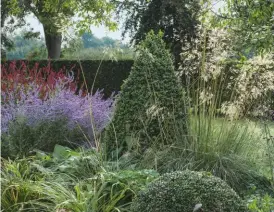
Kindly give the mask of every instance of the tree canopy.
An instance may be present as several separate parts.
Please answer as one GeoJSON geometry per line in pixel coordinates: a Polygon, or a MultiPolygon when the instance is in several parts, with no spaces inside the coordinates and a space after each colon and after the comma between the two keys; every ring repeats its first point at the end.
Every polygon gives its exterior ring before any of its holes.
{"type": "Polygon", "coordinates": [[[213,20],[213,24],[222,27],[226,28],[232,32],[238,37],[236,45],[240,48],[250,48],[254,52],[259,53],[263,51],[269,51],[273,50],[274,36],[274,1],[270,0],[225,0],[225,5],[224,9],[214,16],[213,20]]]}
{"type": "Polygon", "coordinates": [[[121,2],[116,0],[112,0],[114,1],[118,9],[118,14],[126,16],[124,27],[123,35],[130,33],[132,37],[131,41],[137,44],[144,39],[146,35],[150,30],[154,30],[156,32],[161,31],[164,33],[163,38],[164,40],[172,50],[173,54],[178,56],[181,50],[182,43],[181,42],[181,38],[186,36],[191,37],[195,35],[195,26],[199,23],[197,18],[200,10],[200,5],[198,0],[149,0],[151,1],[143,0],[135,0],[137,1],[126,0],[121,2]]]}
{"type": "Polygon", "coordinates": [[[48,50],[48,54],[49,58],[59,59],[60,55],[60,51],[62,38],[62,33],[67,30],[69,26],[75,26],[77,32],[82,33],[86,31],[90,31],[90,25],[98,25],[103,24],[111,30],[116,29],[116,23],[111,20],[111,14],[114,8],[112,3],[106,0],[11,0],[6,4],[9,9],[9,15],[17,17],[22,17],[28,14],[33,13],[38,19],[42,24],[44,28],[46,44],[48,50]]]}

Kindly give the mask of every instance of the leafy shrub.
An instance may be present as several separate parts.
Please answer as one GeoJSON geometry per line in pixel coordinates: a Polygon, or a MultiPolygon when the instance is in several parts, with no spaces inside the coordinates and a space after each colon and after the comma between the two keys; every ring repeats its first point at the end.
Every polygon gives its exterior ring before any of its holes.
{"type": "Polygon", "coordinates": [[[119,210],[128,212],[133,198],[135,198],[137,192],[146,187],[147,184],[158,177],[158,173],[152,170],[142,170],[138,171],[124,170],[109,172],[97,164],[98,160],[96,153],[94,152],[73,151],[65,147],[57,146],[52,156],[40,152],[35,156],[13,161],[2,160],[1,185],[2,190],[1,197],[1,209],[8,212],[24,210],[29,211],[42,211],[49,212],[61,210],[79,212],[103,212],[119,210]],[[87,157],[93,158],[93,161],[89,160],[89,164],[85,159],[82,163],[74,163],[87,157]]]}
{"type": "Polygon", "coordinates": [[[97,211],[104,212],[116,210],[119,211],[129,211],[132,201],[136,196],[136,194],[147,186],[147,184],[151,182],[158,177],[158,172],[151,170],[119,170],[121,171],[109,172],[101,172],[97,175],[82,182],[78,184],[80,190],[84,192],[88,192],[95,191],[94,195],[89,195],[88,198],[93,199],[94,204],[90,206],[88,211],[97,211]]]}
{"type": "Polygon", "coordinates": [[[273,212],[274,208],[274,198],[272,194],[272,196],[268,194],[264,193],[263,195],[261,194],[253,194],[248,196],[247,198],[247,202],[248,208],[250,212],[273,212]]]}
{"type": "Polygon", "coordinates": [[[99,155],[94,149],[90,149],[87,151],[74,151],[70,148],[59,145],[56,145],[52,154],[52,156],[44,153],[40,151],[36,153],[39,159],[39,164],[46,168],[50,168],[54,173],[59,174],[64,174],[73,178],[82,179],[89,178],[104,170],[101,163],[99,155]]]}
{"type": "MultiPolygon", "coordinates": [[[[129,77],[122,86],[121,92],[117,100],[113,120],[107,129],[105,141],[109,152],[118,149],[125,151],[126,148],[130,149],[130,140],[139,139],[142,150],[150,145],[156,137],[164,137],[164,133],[161,129],[169,129],[171,125],[170,122],[174,123],[174,119],[186,119],[183,103],[183,94],[175,76],[174,69],[170,54],[166,48],[161,34],[156,35],[151,31],[140,45],[137,58],[134,64],[129,77]]],[[[162,139],[162,143],[165,143],[164,139],[162,139]]]]}
{"type": "Polygon", "coordinates": [[[172,212],[190,212],[194,211],[194,208],[201,207],[205,211],[218,212],[216,211],[225,212],[233,212],[246,211],[243,202],[233,189],[230,188],[225,182],[218,178],[214,177],[207,173],[203,172],[183,171],[185,172],[175,172],[166,174],[150,184],[146,190],[140,193],[132,205],[132,212],[155,212],[159,211],[172,212]]]}
{"type": "Polygon", "coordinates": [[[38,149],[44,151],[48,152],[52,152],[56,144],[65,145],[72,147],[76,147],[79,145],[84,143],[85,139],[81,131],[77,129],[70,130],[67,126],[66,120],[62,119],[51,121],[41,121],[34,126],[32,126],[27,123],[25,118],[17,117],[9,126],[9,133],[2,133],[1,147],[2,149],[2,157],[8,157],[13,158],[17,157],[21,158],[35,153],[33,151],[38,149]]]}
{"type": "Polygon", "coordinates": [[[274,87],[274,65],[273,61],[274,55],[272,54],[266,54],[268,55],[254,57],[237,66],[238,67],[229,71],[234,72],[236,76],[229,82],[228,87],[233,88],[234,94],[233,98],[223,103],[221,109],[223,113],[232,117],[240,117],[246,115],[251,115],[260,117],[267,116],[267,118],[271,120],[270,111],[273,107],[274,93],[273,95],[274,87]]]}

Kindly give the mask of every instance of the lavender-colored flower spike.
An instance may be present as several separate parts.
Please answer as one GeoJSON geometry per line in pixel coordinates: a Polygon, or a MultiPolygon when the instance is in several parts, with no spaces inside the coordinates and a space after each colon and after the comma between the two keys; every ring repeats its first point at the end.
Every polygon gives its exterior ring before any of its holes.
{"type": "Polygon", "coordinates": [[[68,122],[68,128],[73,129],[80,126],[84,132],[88,133],[90,138],[93,139],[92,121],[91,117],[93,116],[94,123],[96,132],[101,132],[108,123],[112,113],[112,108],[113,98],[111,98],[104,100],[102,92],[98,91],[93,95],[89,94],[83,97],[81,95],[81,91],[79,95],[75,95],[75,90],[66,89],[63,81],[58,81],[55,90],[51,92],[47,99],[42,100],[39,95],[39,86],[33,83],[28,86],[29,90],[25,91],[22,86],[20,93],[20,101],[12,94],[2,93],[1,96],[9,99],[8,103],[2,105],[1,115],[2,117],[1,128],[2,132],[8,132],[8,128],[9,122],[13,121],[18,116],[25,116],[28,125],[34,126],[43,121],[53,121],[59,119],[66,119],[68,122]]]}

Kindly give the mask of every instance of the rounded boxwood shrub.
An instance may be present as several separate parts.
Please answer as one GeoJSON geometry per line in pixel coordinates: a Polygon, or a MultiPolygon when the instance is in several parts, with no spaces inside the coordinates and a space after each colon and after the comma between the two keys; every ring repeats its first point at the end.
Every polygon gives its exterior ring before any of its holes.
{"type": "Polygon", "coordinates": [[[139,193],[132,205],[132,212],[191,212],[195,211],[214,212],[238,212],[246,211],[246,209],[243,202],[233,189],[228,186],[225,182],[220,179],[213,176],[209,173],[204,172],[186,171],[181,172],[177,171],[171,173],[165,174],[149,185],[146,190],[139,193]],[[194,210],[195,207],[201,209],[194,210]]]}
{"type": "Polygon", "coordinates": [[[109,153],[120,148],[120,153],[131,148],[129,146],[134,140],[138,140],[138,144],[141,144],[141,149],[145,149],[155,140],[163,142],[163,134],[167,135],[172,135],[169,130],[173,128],[174,124],[174,120],[179,120],[184,122],[186,118],[183,100],[183,93],[175,75],[171,54],[167,50],[161,33],[155,34],[151,32],[147,34],[146,38],[139,46],[137,56],[128,79],[122,85],[121,91],[116,100],[114,115],[112,121],[106,131],[105,136],[105,142],[109,153]],[[164,128],[165,133],[162,132],[164,128]]]}

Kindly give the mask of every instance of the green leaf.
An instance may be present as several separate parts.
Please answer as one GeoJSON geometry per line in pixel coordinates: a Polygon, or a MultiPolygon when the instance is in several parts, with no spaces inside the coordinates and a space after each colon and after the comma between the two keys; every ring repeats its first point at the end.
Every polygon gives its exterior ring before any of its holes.
{"type": "Polygon", "coordinates": [[[57,144],[57,146],[56,144],[53,152],[53,157],[57,159],[64,159],[68,158],[71,154],[71,149],[67,147],[63,147],[63,146],[57,144]]]}

